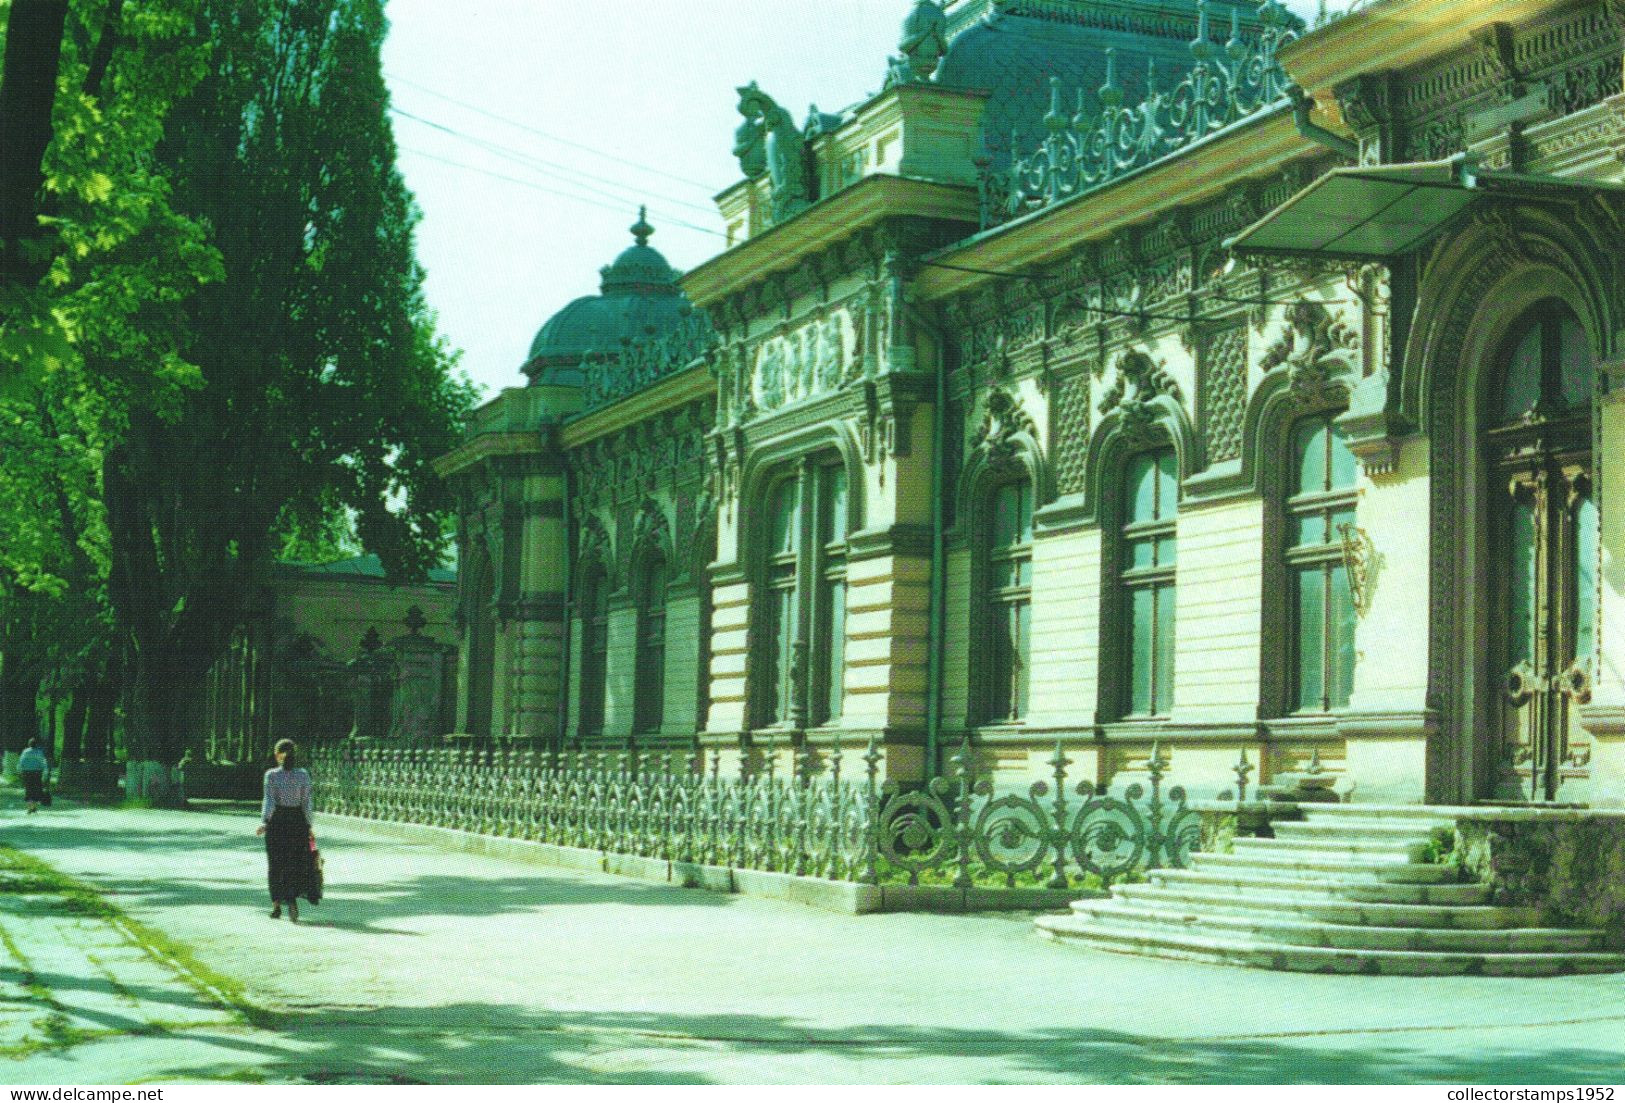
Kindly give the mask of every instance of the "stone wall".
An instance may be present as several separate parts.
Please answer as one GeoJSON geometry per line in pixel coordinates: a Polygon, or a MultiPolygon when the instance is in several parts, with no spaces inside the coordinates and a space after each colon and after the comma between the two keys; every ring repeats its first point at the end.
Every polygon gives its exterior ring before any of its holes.
{"type": "Polygon", "coordinates": [[[1625,947],[1625,815],[1577,814],[1558,817],[1549,812],[1537,817],[1514,819],[1465,817],[1457,820],[1456,857],[1468,875],[1490,885],[1494,905],[1537,907],[1541,926],[1597,928],[1606,931],[1610,948],[1625,947]]]}

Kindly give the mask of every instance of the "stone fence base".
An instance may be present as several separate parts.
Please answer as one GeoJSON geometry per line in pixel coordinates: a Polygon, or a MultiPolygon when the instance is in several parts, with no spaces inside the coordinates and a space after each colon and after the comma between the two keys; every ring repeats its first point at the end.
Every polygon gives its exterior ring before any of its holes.
{"type": "Polygon", "coordinates": [[[1070,889],[955,888],[947,885],[863,884],[782,873],[705,865],[576,848],[430,826],[318,813],[318,825],[343,826],[412,841],[426,842],[454,850],[583,871],[599,872],[682,887],[788,901],[848,915],[890,912],[961,913],[983,911],[1034,911],[1064,908],[1080,896],[1107,895],[1070,889]]]}

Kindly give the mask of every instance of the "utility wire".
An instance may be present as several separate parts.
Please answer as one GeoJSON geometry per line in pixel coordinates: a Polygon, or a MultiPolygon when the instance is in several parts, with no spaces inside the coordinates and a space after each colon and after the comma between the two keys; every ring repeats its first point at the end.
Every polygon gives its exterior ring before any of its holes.
{"type": "MultiPolygon", "coordinates": [[[[492,178],[516,184],[541,192],[607,210],[625,213],[627,209],[622,203],[602,201],[548,187],[535,182],[455,160],[403,145],[402,150],[413,155],[492,178]]],[[[725,234],[713,228],[702,226],[672,217],[662,217],[659,221],[725,239],[725,234]]]]}
{"type": "Polygon", "coordinates": [[[579,186],[579,181],[585,179],[627,192],[635,197],[642,198],[650,194],[671,203],[705,214],[715,214],[714,208],[692,203],[664,194],[656,193],[609,178],[569,168],[472,135],[391,105],[390,112],[401,117],[457,138],[504,159],[546,176],[579,186]]]}
{"type": "Polygon", "coordinates": [[[394,73],[385,73],[389,80],[410,86],[436,98],[554,142],[592,154],[596,156],[700,189],[711,195],[723,189],[706,183],[675,174],[556,135],[437,91],[422,84],[394,73]]]}

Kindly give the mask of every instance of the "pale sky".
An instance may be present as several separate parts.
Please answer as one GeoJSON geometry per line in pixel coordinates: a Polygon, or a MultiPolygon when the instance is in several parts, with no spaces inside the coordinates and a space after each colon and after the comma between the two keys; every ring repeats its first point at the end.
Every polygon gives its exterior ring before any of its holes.
{"type": "MultiPolygon", "coordinates": [[[[657,231],[651,243],[682,271],[719,252],[723,239],[712,197],[739,176],[730,146],[738,122],[735,87],[754,80],[802,122],[811,103],[834,112],[878,90],[912,0],[387,0],[391,31],[383,49],[402,171],[425,214],[418,230],[418,255],[428,274],[426,292],[448,342],[464,351],[462,367],[487,395],[525,382],[519,370],[536,329],[569,300],[598,291],[598,270],[632,242],[628,229],[644,201],[657,231]]],[[[1297,0],[1288,5],[1308,14],[1315,0],[1297,0]]]]}

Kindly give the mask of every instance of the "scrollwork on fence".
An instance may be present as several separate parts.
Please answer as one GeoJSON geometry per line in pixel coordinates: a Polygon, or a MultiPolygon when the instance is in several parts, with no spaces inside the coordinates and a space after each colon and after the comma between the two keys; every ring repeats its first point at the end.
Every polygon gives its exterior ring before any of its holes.
{"type": "Polygon", "coordinates": [[[1233,7],[1230,38],[1222,44],[1212,38],[1207,0],[1201,0],[1197,35],[1190,45],[1193,62],[1185,77],[1166,93],[1158,87],[1154,63],[1146,77],[1146,96],[1139,104],[1128,105],[1117,79],[1115,50],[1107,49],[1107,80],[1098,91],[1101,113],[1092,119],[1084,114],[1084,92],[1078,89],[1078,112],[1069,116],[1063,106],[1061,81],[1051,80],[1051,108],[1045,119],[1047,132],[1038,149],[995,173],[989,165],[982,173],[981,217],[984,229],[1094,189],[1179,150],[1272,105],[1285,104],[1290,80],[1277,59],[1280,49],[1299,36],[1300,21],[1275,0],[1264,0],[1257,13],[1261,29],[1253,42],[1243,38],[1239,10],[1233,7]]]}
{"type": "Polygon", "coordinates": [[[880,781],[880,750],[871,743],[854,779],[837,744],[821,761],[808,750],[797,755],[789,778],[765,769],[724,779],[718,756],[635,751],[551,753],[525,750],[392,748],[352,745],[322,747],[311,756],[318,810],[367,819],[413,823],[668,861],[787,873],[853,882],[1068,889],[1096,881],[1104,885],[1148,868],[1184,865],[1200,834],[1183,788],[1164,786],[1167,759],[1154,748],[1145,778],[1114,795],[1085,781],[1069,782],[1069,761],[1058,744],[1049,763],[1053,780],[1036,782],[1023,792],[997,791],[990,777],[977,777],[968,743],[950,759],[948,771],[920,787],[880,781]]]}

